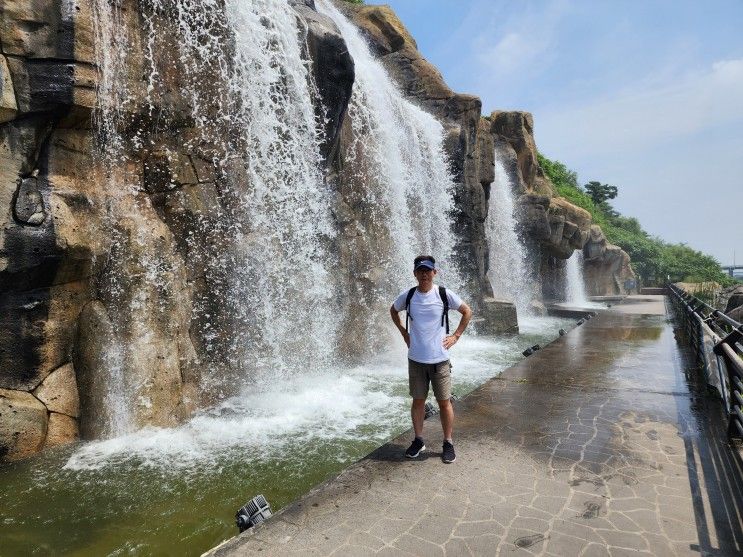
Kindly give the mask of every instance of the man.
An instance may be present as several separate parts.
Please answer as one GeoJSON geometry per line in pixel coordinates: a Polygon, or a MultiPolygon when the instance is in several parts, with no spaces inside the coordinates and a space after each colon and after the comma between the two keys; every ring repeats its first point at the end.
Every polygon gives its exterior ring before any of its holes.
{"type": "Polygon", "coordinates": [[[392,321],[401,333],[408,347],[408,365],[410,394],[413,398],[411,413],[415,437],[404,456],[415,459],[426,448],[422,436],[426,400],[430,382],[439,406],[444,439],[442,454],[442,459],[446,464],[456,460],[452,437],[454,413],[451,401],[451,369],[448,350],[457,343],[471,319],[472,310],[454,293],[446,289],[445,294],[449,308],[459,311],[462,315],[461,321],[453,334],[447,336],[448,318],[444,316],[444,305],[440,289],[432,282],[437,273],[434,257],[427,255],[415,257],[413,271],[418,284],[410,298],[410,290],[405,290],[397,298],[390,309],[392,321]],[[408,309],[409,331],[402,325],[399,312],[408,309]]]}

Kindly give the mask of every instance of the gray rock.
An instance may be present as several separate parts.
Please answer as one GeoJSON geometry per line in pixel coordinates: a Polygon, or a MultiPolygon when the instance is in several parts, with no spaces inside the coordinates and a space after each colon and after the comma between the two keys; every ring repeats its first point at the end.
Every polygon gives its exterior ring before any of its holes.
{"type": "Polygon", "coordinates": [[[478,314],[483,320],[480,326],[478,326],[478,332],[491,335],[495,334],[512,333],[518,333],[518,324],[516,308],[514,304],[507,301],[490,298],[484,298],[482,306],[478,314]]]}
{"type": "Polygon", "coordinates": [[[37,226],[43,223],[46,218],[46,213],[42,196],[37,184],[37,179],[34,175],[20,180],[19,186],[17,191],[13,208],[13,215],[16,220],[24,224],[32,226],[37,226]]]}
{"type": "Polygon", "coordinates": [[[728,299],[724,312],[728,313],[741,306],[743,306],[743,286],[739,286],[733,290],[728,299]]]}
{"type": "Polygon", "coordinates": [[[321,148],[321,154],[327,165],[334,166],[338,154],[339,136],[351,95],[355,74],[354,62],[338,29],[331,19],[315,11],[313,3],[295,3],[294,8],[305,22],[307,31],[307,48],[312,64],[315,80],[321,99],[321,105],[315,108],[325,122],[325,140],[321,148]]]}

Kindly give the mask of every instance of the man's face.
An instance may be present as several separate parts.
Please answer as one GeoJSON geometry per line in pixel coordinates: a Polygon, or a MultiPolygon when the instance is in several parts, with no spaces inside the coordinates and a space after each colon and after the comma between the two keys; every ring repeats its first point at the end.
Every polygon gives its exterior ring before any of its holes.
{"type": "Polygon", "coordinates": [[[436,270],[430,269],[426,267],[420,267],[414,271],[414,275],[419,285],[422,289],[427,290],[433,284],[433,280],[436,274],[436,270]]]}

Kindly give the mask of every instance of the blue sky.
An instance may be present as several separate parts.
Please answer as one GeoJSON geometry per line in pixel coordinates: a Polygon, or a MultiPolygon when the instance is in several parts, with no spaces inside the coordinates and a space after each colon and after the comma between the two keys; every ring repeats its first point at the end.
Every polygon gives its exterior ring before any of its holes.
{"type": "Polygon", "coordinates": [[[615,1],[387,0],[414,36],[423,55],[436,65],[454,90],[482,97],[484,114],[496,109],[528,110],[534,114],[536,142],[541,152],[577,171],[581,183],[597,180],[619,186],[619,196],[613,203],[622,214],[637,217],[648,232],[671,242],[682,242],[712,255],[725,264],[743,260],[743,0],[711,1],[615,1]]]}

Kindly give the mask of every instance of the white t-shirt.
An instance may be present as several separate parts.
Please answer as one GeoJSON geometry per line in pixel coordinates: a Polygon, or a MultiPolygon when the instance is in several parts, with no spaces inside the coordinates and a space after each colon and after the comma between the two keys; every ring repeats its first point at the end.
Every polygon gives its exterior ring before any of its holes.
{"type": "MultiPolygon", "coordinates": [[[[426,294],[416,289],[410,303],[410,318],[409,323],[410,345],[408,352],[409,359],[421,363],[438,363],[449,359],[448,351],[442,346],[445,335],[445,322],[442,326],[443,304],[436,284],[426,294]]],[[[458,310],[463,302],[459,296],[447,289],[446,293],[450,310],[458,310]]],[[[393,305],[396,311],[403,311],[409,289],[405,289],[395,300],[393,305]]]]}

